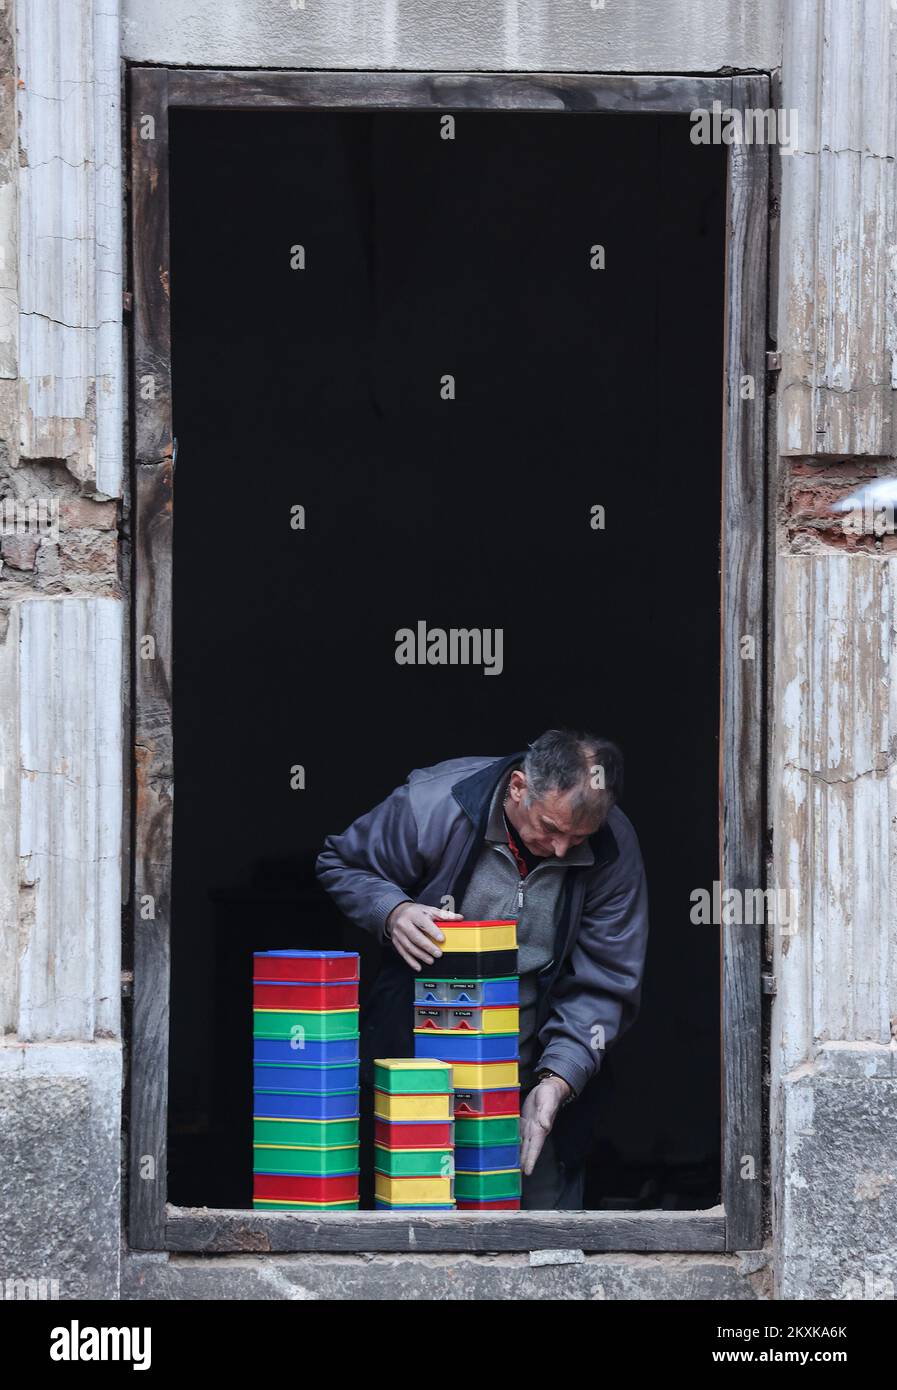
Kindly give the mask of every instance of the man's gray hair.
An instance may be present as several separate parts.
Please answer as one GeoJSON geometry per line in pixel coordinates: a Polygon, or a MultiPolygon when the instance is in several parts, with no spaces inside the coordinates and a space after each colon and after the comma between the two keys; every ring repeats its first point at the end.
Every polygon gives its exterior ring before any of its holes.
{"type": "Polygon", "coordinates": [[[585,732],[560,729],[545,732],[529,746],[522,766],[527,782],[526,805],[530,805],[552,791],[563,793],[573,792],[572,807],[575,814],[585,813],[605,816],[622,792],[623,759],[620,749],[610,741],[585,732]]]}

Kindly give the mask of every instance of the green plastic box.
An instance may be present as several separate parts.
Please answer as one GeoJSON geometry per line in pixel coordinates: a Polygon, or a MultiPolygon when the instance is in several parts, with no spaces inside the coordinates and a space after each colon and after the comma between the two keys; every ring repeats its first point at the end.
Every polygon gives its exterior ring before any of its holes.
{"type": "Polygon", "coordinates": [[[377,1090],[393,1094],[453,1094],[452,1068],[450,1063],[420,1059],[375,1059],[374,1065],[375,1077],[374,1085],[377,1090]]]}
{"type": "Polygon", "coordinates": [[[328,1149],[316,1148],[281,1148],[255,1143],[253,1147],[253,1172],[267,1174],[311,1176],[327,1176],[359,1172],[359,1152],[357,1144],[328,1149]]]}
{"type": "Polygon", "coordinates": [[[336,1039],[355,1038],[359,1036],[358,1009],[314,1012],[308,1011],[282,1011],[255,1009],[253,1013],[253,1037],[266,1039],[289,1040],[297,1038],[309,1041],[326,1041],[336,1039]]]}
{"type": "Polygon", "coordinates": [[[521,1178],[519,1169],[477,1173],[456,1173],[455,1182],[455,1196],[457,1200],[472,1199],[481,1200],[511,1198],[519,1196],[521,1192],[521,1178]]]}
{"type": "Polygon", "coordinates": [[[329,1121],[256,1117],[254,1121],[254,1143],[265,1145],[282,1145],[318,1148],[327,1148],[354,1145],[359,1141],[359,1119],[345,1119],[329,1121]]]}
{"type": "Polygon", "coordinates": [[[455,1122],[456,1126],[455,1143],[461,1146],[485,1146],[514,1144],[519,1142],[519,1120],[517,1116],[500,1116],[492,1118],[468,1118],[457,1116],[455,1122]]]}
{"type": "Polygon", "coordinates": [[[375,1170],[391,1177],[450,1177],[454,1175],[454,1162],[452,1150],[392,1150],[376,1144],[375,1149],[375,1170]]]}

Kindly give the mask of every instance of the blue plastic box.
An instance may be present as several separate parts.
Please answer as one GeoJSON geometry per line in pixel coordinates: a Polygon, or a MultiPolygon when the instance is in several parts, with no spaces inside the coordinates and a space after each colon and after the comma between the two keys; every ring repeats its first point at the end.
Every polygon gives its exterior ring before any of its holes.
{"type": "Polygon", "coordinates": [[[257,1064],[253,1068],[255,1088],[312,1093],[325,1093],[357,1089],[359,1078],[359,1064],[330,1066],[257,1064]]]}
{"type": "Polygon", "coordinates": [[[415,1057],[420,1058],[473,1063],[499,1061],[515,1061],[518,1057],[518,1034],[468,1034],[457,1031],[437,1033],[415,1031],[414,1036],[415,1057]]]}
{"type": "Polygon", "coordinates": [[[470,1147],[466,1146],[455,1146],[455,1171],[472,1172],[518,1168],[520,1159],[520,1144],[470,1147]]]}
{"type": "Polygon", "coordinates": [[[352,1038],[318,1041],[306,1040],[302,1048],[294,1048],[290,1040],[254,1038],[253,1058],[256,1063],[265,1063],[314,1065],[357,1064],[359,1060],[359,1039],[352,1038]]]}
{"type": "Polygon", "coordinates": [[[392,1204],[376,1198],[374,1205],[376,1210],[403,1211],[417,1211],[423,1213],[440,1210],[455,1210],[455,1204],[419,1204],[415,1205],[407,1204],[392,1204]]]}
{"type": "Polygon", "coordinates": [[[333,1119],[359,1118],[359,1097],[357,1089],[338,1092],[309,1093],[276,1091],[255,1087],[253,1094],[253,1115],[258,1118],[333,1119]]]}
{"type": "Polygon", "coordinates": [[[514,1006],[519,1004],[519,977],[475,980],[435,980],[425,977],[415,980],[415,1004],[440,1003],[479,1006],[514,1006]]]}

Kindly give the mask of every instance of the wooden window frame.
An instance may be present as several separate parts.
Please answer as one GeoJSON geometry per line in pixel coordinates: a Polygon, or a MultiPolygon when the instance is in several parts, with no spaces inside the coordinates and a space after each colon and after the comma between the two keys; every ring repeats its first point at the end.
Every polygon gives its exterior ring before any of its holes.
{"type": "MultiPolygon", "coordinates": [[[[167,1202],[167,1103],[173,766],[171,672],[173,434],[170,355],[168,119],[169,109],[513,111],[591,113],[688,113],[698,108],[768,109],[771,83],[767,74],[695,77],[565,74],[258,71],[223,71],[136,66],[129,69],[131,171],[133,507],[134,511],[132,717],[134,765],[132,903],[134,970],[130,1081],[130,1246],[139,1249],[204,1252],[509,1251],[569,1247],[591,1252],[714,1252],[755,1249],[762,1245],[763,1123],[761,1047],[761,927],[722,927],[722,1205],[706,1211],[630,1211],[395,1214],[382,1212],[306,1213],[177,1208],[167,1202]],[[154,638],[155,658],[145,660],[139,644],[146,634],[154,638]],[[155,916],[146,921],[139,908],[144,895],[152,895],[155,916]]],[[[728,146],[722,464],[720,880],[724,887],[747,889],[763,885],[766,326],[769,146],[745,144],[728,146]],[[753,636],[756,659],[743,660],[741,637],[753,636]],[[741,400],[741,379],[752,375],[756,397],[741,400]]]]}

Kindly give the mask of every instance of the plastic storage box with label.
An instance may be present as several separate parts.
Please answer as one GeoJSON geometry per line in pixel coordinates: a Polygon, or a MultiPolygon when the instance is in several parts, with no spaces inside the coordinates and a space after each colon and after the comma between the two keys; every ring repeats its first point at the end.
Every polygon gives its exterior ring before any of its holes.
{"type": "Polygon", "coordinates": [[[490,1007],[453,1004],[428,1004],[414,1006],[414,1031],[485,1033],[516,1033],[519,1028],[519,1009],[515,1006],[496,1006],[490,1007]]]}
{"type": "Polygon", "coordinates": [[[433,1003],[481,1006],[517,1006],[519,1001],[519,981],[515,975],[502,978],[466,979],[456,978],[439,978],[415,979],[415,1006],[433,1003]]]}
{"type": "Polygon", "coordinates": [[[466,1117],[515,1116],[519,1115],[519,1089],[515,1087],[506,1089],[470,1090],[456,1089],[454,1111],[456,1118],[466,1117]]]}

